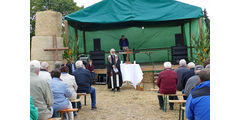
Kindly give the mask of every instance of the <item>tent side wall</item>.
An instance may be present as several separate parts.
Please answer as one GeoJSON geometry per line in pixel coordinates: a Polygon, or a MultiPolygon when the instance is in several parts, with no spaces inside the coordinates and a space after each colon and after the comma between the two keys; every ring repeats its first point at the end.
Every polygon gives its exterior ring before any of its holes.
{"type": "MultiPolygon", "coordinates": [[[[190,33],[189,28],[190,30],[189,25],[190,25],[189,22],[185,22],[184,25],[184,39],[186,44],[189,48],[188,49],[188,58],[191,62],[193,59],[194,58],[198,57],[197,56],[195,51],[193,47],[192,50],[192,58],[191,55],[191,51],[190,47],[192,46],[192,48],[194,44],[193,40],[193,36],[197,37],[195,38],[198,39],[199,31],[200,27],[199,29],[199,19],[201,18],[196,18],[198,19],[192,19],[191,22],[191,40],[190,37],[190,33]],[[192,42],[191,46],[190,44],[190,39],[192,42]]],[[[202,29],[205,30],[206,28],[206,23],[204,22],[204,18],[202,18],[202,29]]]]}
{"type": "MultiPolygon", "coordinates": [[[[130,49],[136,49],[134,50],[145,49],[161,48],[163,49],[151,50],[152,52],[151,56],[153,61],[156,62],[171,61],[171,51],[170,47],[175,45],[175,34],[180,33],[181,33],[181,26],[144,26],[144,30],[142,27],[133,27],[117,29],[106,30],[92,31],[87,31],[85,32],[86,44],[86,52],[93,51],[93,39],[96,38],[100,38],[101,40],[101,50],[108,52],[112,47],[113,48],[117,50],[120,50],[119,45],[119,40],[121,36],[121,35],[125,35],[128,39],[129,41],[129,45],[130,49]]],[[[69,27],[69,48],[74,48],[77,44],[76,45],[76,40],[75,29],[70,26],[69,27]]],[[[151,62],[148,55],[145,53],[137,53],[136,56],[136,60],[138,63],[142,63],[151,62]]],[[[78,30],[79,48],[79,52],[82,53],[84,52],[83,38],[82,31],[78,30]]],[[[130,55],[130,60],[133,61],[133,55],[130,55]]],[[[146,50],[142,50],[139,52],[146,52],[146,50]]],[[[109,55],[107,52],[106,57],[108,55],[109,55]]],[[[119,57],[122,59],[122,56],[119,57]]]]}

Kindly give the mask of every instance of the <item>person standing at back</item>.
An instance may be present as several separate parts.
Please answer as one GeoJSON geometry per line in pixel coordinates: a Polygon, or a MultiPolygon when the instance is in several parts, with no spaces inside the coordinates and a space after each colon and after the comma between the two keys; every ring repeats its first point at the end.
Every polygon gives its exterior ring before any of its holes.
{"type": "Polygon", "coordinates": [[[71,58],[71,62],[72,63],[68,64],[69,68],[69,74],[73,75],[71,74],[76,70],[75,61],[73,57],[71,58]]]}
{"type": "Polygon", "coordinates": [[[189,71],[190,70],[186,67],[186,63],[185,59],[181,59],[179,62],[179,66],[176,70],[175,68],[175,72],[177,73],[177,80],[178,78],[177,86],[177,90],[182,91],[183,87],[182,89],[182,77],[185,72],[189,71]]]}
{"type": "MultiPolygon", "coordinates": [[[[120,49],[126,51],[126,48],[129,48],[129,43],[127,37],[126,39],[124,35],[122,35],[120,41],[119,39],[119,43],[120,49]]],[[[126,61],[126,54],[123,54],[124,62],[126,61]]]]}
{"type": "Polygon", "coordinates": [[[54,101],[53,94],[47,81],[43,79],[38,76],[40,69],[40,62],[36,60],[34,60],[30,62],[30,96],[32,96],[32,101],[33,99],[34,106],[38,108],[38,120],[47,120],[47,119],[52,117],[53,111],[52,104],[53,106],[54,101]]]}

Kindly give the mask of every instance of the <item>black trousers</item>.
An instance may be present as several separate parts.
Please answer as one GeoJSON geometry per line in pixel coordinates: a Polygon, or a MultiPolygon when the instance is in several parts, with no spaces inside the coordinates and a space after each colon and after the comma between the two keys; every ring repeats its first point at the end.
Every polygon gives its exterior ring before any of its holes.
{"type": "MultiPolygon", "coordinates": [[[[159,105],[160,107],[164,107],[164,103],[163,96],[158,95],[159,105]]],[[[169,100],[178,100],[178,97],[176,96],[169,96],[169,100]]],[[[169,103],[170,107],[173,107],[174,103],[169,103]]]]}

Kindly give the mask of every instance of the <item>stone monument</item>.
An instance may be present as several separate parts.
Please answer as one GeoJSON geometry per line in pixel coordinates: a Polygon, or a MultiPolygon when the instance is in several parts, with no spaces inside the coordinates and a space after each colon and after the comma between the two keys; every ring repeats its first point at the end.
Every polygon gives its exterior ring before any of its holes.
{"type": "Polygon", "coordinates": [[[63,50],[69,48],[64,48],[63,42],[63,38],[61,37],[62,31],[62,14],[58,12],[47,10],[49,11],[40,11],[36,13],[35,35],[35,36],[32,37],[31,56],[31,60],[35,60],[44,61],[48,62],[49,66],[49,71],[53,70],[55,62],[61,62],[63,58],[62,59],[63,50]]]}

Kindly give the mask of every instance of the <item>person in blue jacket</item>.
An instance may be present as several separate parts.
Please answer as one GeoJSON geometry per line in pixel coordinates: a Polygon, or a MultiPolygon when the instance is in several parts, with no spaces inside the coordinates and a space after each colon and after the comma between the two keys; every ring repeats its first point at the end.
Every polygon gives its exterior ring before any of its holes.
{"type": "MultiPolygon", "coordinates": [[[[61,72],[58,70],[53,70],[51,73],[52,80],[48,81],[54,97],[53,112],[53,116],[51,117],[57,117],[57,113],[60,109],[61,110],[69,108],[72,109],[72,105],[70,101],[68,100],[72,97],[72,93],[69,89],[66,83],[63,82],[60,78],[61,72]]],[[[69,115],[70,120],[74,120],[73,112],[69,112],[68,117],[69,115]]]]}
{"type": "Polygon", "coordinates": [[[190,94],[187,100],[186,105],[186,116],[188,120],[210,120],[210,71],[209,69],[205,69],[200,72],[199,71],[200,84],[193,89],[190,94]]]}

